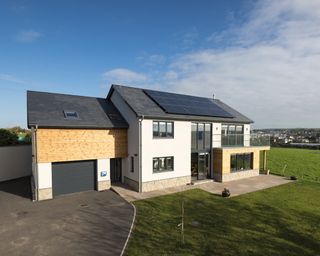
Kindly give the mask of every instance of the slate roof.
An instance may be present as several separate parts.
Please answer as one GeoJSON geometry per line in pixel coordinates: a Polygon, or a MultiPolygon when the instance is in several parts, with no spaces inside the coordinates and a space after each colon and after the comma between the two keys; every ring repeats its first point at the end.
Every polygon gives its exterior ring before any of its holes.
{"type": "Polygon", "coordinates": [[[34,125],[38,125],[39,127],[72,128],[127,128],[128,124],[111,102],[103,98],[88,97],[53,93],[31,91],[27,91],[27,112],[28,126],[29,128],[34,125]],[[64,111],[77,111],[79,118],[77,119],[69,119],[65,118],[64,111]]]}
{"type": "Polygon", "coordinates": [[[236,123],[253,123],[253,121],[244,115],[217,99],[210,99],[216,104],[224,110],[231,114],[233,118],[212,117],[204,116],[172,114],[167,113],[161,108],[140,88],[131,87],[120,85],[112,85],[112,86],[107,97],[109,99],[114,91],[117,91],[122,98],[137,116],[152,119],[162,119],[194,121],[209,121],[213,122],[236,123]]]}

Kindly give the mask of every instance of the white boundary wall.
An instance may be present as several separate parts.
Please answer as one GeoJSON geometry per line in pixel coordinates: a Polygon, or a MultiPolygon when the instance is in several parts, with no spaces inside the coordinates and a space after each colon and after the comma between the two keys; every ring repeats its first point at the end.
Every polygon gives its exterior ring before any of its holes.
{"type": "Polygon", "coordinates": [[[21,145],[19,146],[8,146],[0,147],[0,182],[27,176],[30,176],[32,172],[32,149],[31,145],[21,145]]]}

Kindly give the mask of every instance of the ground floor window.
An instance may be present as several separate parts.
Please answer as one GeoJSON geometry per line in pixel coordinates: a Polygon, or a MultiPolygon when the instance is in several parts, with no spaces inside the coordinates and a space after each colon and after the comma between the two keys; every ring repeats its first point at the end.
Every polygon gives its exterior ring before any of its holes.
{"type": "Polygon", "coordinates": [[[235,172],[237,171],[253,169],[253,153],[245,153],[243,154],[235,154],[231,155],[231,168],[231,172],[235,172]]]}
{"type": "Polygon", "coordinates": [[[172,171],[174,170],[174,157],[170,156],[172,157],[157,157],[153,158],[153,172],[155,173],[159,172],[172,171]]]}

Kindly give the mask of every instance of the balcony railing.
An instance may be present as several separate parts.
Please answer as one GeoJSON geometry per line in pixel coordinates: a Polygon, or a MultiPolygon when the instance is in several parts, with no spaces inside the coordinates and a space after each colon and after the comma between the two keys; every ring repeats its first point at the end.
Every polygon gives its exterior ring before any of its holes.
{"type": "Polygon", "coordinates": [[[250,146],[270,146],[270,134],[263,134],[257,133],[253,133],[251,134],[250,135],[250,146]]]}
{"type": "Polygon", "coordinates": [[[221,135],[221,145],[227,147],[233,147],[237,146],[241,147],[244,146],[244,135],[242,134],[236,134],[232,135],[221,135]]]}
{"type": "Polygon", "coordinates": [[[233,135],[228,134],[230,135],[221,135],[221,143],[222,147],[233,147],[254,146],[270,146],[270,135],[268,134],[252,134],[248,135],[238,134],[231,134],[233,135]]]}

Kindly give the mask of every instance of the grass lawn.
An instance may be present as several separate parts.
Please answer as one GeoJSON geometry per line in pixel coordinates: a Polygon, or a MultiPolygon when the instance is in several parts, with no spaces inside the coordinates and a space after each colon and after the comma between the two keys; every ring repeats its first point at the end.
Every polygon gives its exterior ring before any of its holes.
{"type": "Polygon", "coordinates": [[[232,198],[222,198],[197,189],[171,195],[135,202],[137,210],[137,217],[133,233],[126,251],[126,255],[262,255],[289,255],[293,256],[310,255],[319,255],[320,251],[320,184],[314,182],[298,181],[292,183],[232,198]],[[181,215],[181,203],[182,197],[185,203],[185,244],[181,244],[180,229],[176,226],[180,223],[181,215]]]}
{"type": "Polygon", "coordinates": [[[277,174],[283,175],[282,171],[283,171],[285,165],[287,165],[284,172],[285,176],[295,175],[301,179],[313,181],[320,181],[320,150],[299,149],[287,148],[273,148],[268,152],[267,161],[267,167],[272,173],[277,174]]]}

